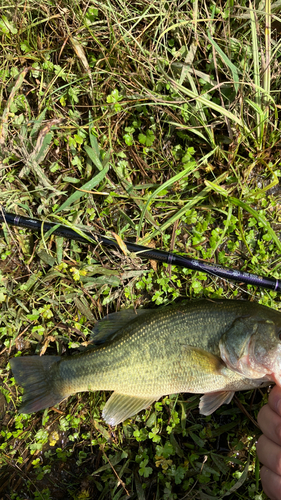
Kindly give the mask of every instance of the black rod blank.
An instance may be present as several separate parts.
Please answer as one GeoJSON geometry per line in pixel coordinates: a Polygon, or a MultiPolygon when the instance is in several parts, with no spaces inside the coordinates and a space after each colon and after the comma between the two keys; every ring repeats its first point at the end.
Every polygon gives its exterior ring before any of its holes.
{"type": "MultiPolygon", "coordinates": [[[[138,256],[144,259],[150,259],[160,261],[169,264],[187,268],[193,270],[207,273],[224,279],[231,280],[266,288],[281,292],[281,283],[278,279],[263,277],[250,273],[223,267],[219,265],[209,263],[177,254],[154,249],[140,245],[125,241],[126,246],[129,251],[138,254],[138,256]]],[[[43,221],[5,212],[2,208],[2,214],[0,210],[0,222],[5,222],[10,225],[26,228],[31,230],[47,232],[53,229],[53,233],[66,238],[88,243],[92,242],[94,244],[100,243],[105,246],[120,248],[117,242],[101,235],[92,235],[90,231],[83,231],[88,238],[85,238],[72,229],[64,225],[43,221]]]]}

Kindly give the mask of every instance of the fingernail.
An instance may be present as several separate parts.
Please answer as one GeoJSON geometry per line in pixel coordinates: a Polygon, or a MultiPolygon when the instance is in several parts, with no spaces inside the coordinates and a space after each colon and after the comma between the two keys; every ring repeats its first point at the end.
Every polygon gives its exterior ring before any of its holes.
{"type": "Polygon", "coordinates": [[[269,405],[272,409],[274,411],[280,416],[281,416],[281,387],[280,387],[277,385],[275,385],[271,391],[270,393],[268,403],[269,401],[269,405]]]}

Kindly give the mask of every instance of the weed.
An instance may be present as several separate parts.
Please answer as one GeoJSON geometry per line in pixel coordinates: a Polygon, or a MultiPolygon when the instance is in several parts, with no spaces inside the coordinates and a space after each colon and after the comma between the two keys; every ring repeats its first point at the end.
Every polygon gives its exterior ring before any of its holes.
{"type": "MultiPolygon", "coordinates": [[[[216,3],[165,1],[122,2],[115,0],[64,3],[2,1],[0,13],[0,138],[1,204],[9,211],[65,224],[82,235],[85,228],[111,236],[113,232],[121,239],[134,241],[262,275],[280,276],[280,199],[279,178],[280,38],[270,25],[271,13],[278,17],[278,4],[216,3]]],[[[138,256],[63,240],[52,233],[36,235],[4,226],[0,235],[0,380],[0,419],[0,493],[16,500],[27,494],[32,498],[88,498],[111,499],[126,498],[127,492],[139,499],[216,498],[263,498],[253,440],[257,429],[235,403],[219,409],[212,417],[198,416],[198,395],[168,396],[112,431],[100,418],[107,396],[100,392],[73,396],[54,409],[30,416],[15,411],[23,395],[13,378],[8,363],[10,356],[38,353],[59,354],[71,353],[87,340],[95,321],[114,311],[127,308],[154,307],[197,297],[250,299],[278,309],[280,300],[276,293],[251,286],[236,286],[214,276],[140,260],[138,256]]],[[[266,388],[261,394],[240,393],[239,401],[254,418],[267,398],[266,388]]]]}

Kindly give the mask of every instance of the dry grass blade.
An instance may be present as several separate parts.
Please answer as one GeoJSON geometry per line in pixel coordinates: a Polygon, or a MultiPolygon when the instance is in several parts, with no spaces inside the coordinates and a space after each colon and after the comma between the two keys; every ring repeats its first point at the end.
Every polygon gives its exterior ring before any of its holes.
{"type": "Polygon", "coordinates": [[[130,253],[129,252],[125,243],[120,237],[119,235],[113,232],[112,233],[113,237],[115,238],[120,248],[125,256],[126,256],[130,253]]]}
{"type": "Polygon", "coordinates": [[[91,87],[93,87],[93,83],[91,71],[85,52],[83,47],[76,38],[70,37],[70,40],[76,54],[80,60],[83,66],[89,77],[91,83],[91,87]]]}
{"type": "Polygon", "coordinates": [[[271,4],[270,0],[266,0],[265,11],[265,65],[263,77],[263,85],[266,95],[265,109],[266,119],[268,118],[269,114],[269,106],[268,97],[270,94],[271,66],[270,68],[271,58],[271,4]]]}
{"type": "Polygon", "coordinates": [[[19,178],[22,178],[28,174],[31,169],[34,172],[35,176],[39,178],[40,183],[46,188],[57,193],[58,194],[62,194],[52,185],[47,176],[39,165],[39,163],[42,163],[46,156],[51,145],[53,134],[51,131],[51,127],[60,123],[62,119],[55,119],[48,122],[40,131],[38,135],[34,149],[30,154],[26,156],[25,161],[25,165],[19,173],[19,178]]]}
{"type": "Polygon", "coordinates": [[[8,122],[10,111],[11,105],[13,101],[18,90],[19,90],[23,83],[26,75],[31,68],[29,67],[23,70],[18,77],[14,85],[7,101],[7,103],[3,112],[2,115],[0,123],[0,145],[4,145],[5,143],[8,131],[8,122]]]}

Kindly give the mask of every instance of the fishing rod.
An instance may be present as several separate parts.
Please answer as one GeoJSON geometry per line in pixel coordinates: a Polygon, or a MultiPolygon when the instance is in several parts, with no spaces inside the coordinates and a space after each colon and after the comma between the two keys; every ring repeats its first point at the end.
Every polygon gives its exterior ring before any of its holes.
{"type": "MultiPolygon", "coordinates": [[[[160,261],[169,264],[187,268],[193,270],[207,273],[224,279],[242,282],[246,284],[267,288],[276,291],[281,292],[281,283],[278,279],[263,277],[250,273],[223,267],[219,265],[210,263],[200,260],[191,258],[174,253],[154,249],[133,243],[125,241],[125,244],[129,252],[136,253],[140,258],[160,261]]],[[[80,241],[84,243],[91,243],[96,244],[100,243],[105,246],[121,249],[117,242],[99,234],[93,235],[89,230],[83,230],[85,237],[79,234],[74,230],[64,225],[17,215],[10,213],[6,213],[3,209],[0,212],[0,222],[4,222],[10,225],[29,229],[35,231],[41,231],[46,232],[53,230],[54,234],[70,239],[80,241]]]]}

